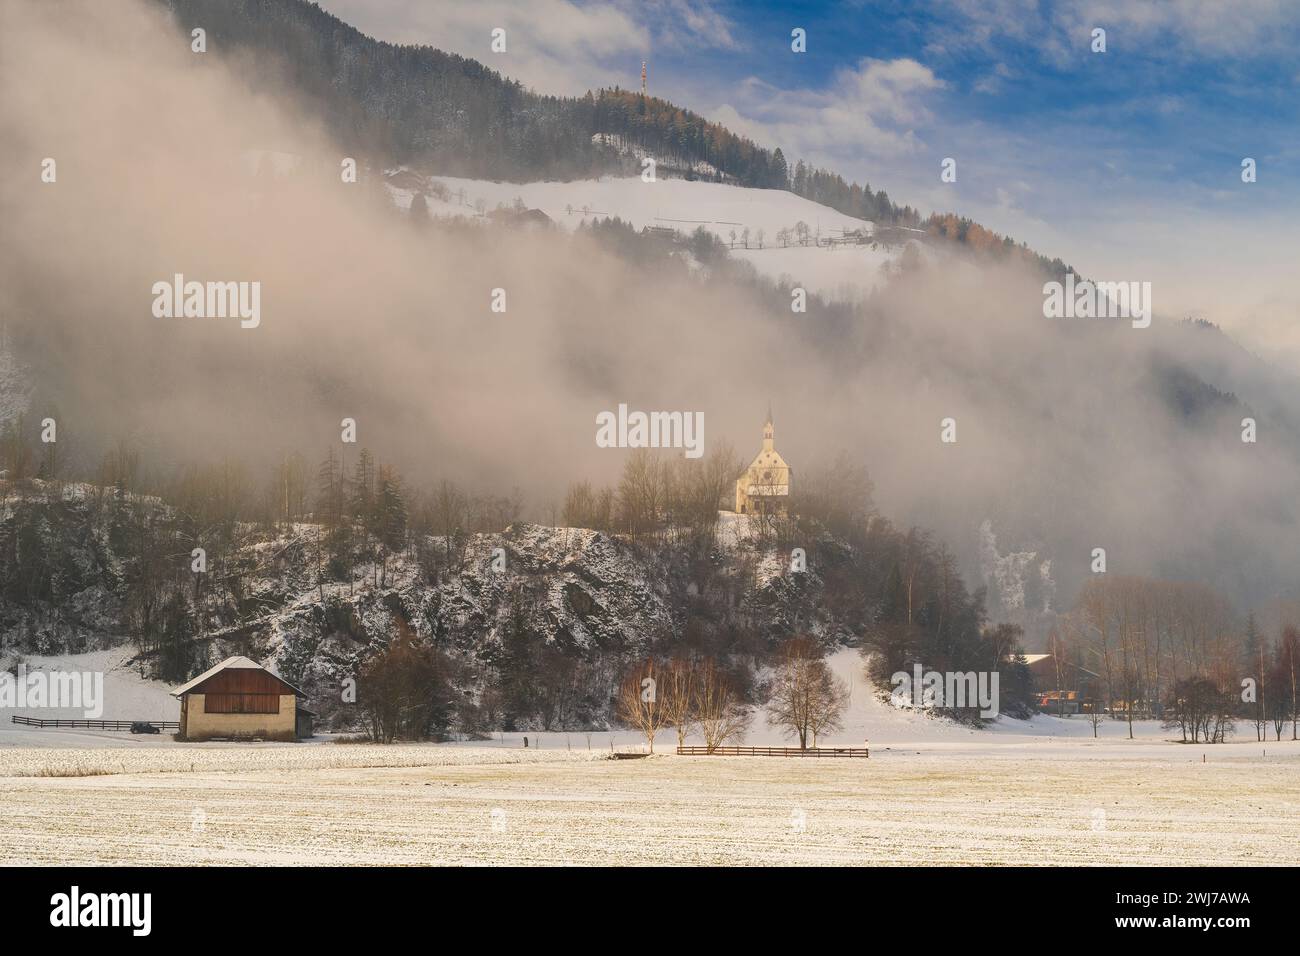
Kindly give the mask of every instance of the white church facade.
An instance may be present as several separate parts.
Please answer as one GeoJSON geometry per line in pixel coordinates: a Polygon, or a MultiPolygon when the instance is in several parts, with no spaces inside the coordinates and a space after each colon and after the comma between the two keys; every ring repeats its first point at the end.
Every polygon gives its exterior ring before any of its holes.
{"type": "Polygon", "coordinates": [[[772,515],[788,515],[793,471],[774,446],[774,428],[770,409],[763,430],[762,447],[757,456],[735,483],[735,512],[743,514],[772,515]]]}

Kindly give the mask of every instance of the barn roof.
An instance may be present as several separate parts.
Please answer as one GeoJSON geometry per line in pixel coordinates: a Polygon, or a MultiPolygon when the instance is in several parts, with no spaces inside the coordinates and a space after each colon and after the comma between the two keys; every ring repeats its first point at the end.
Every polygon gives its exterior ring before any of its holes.
{"type": "Polygon", "coordinates": [[[192,690],[223,670],[232,669],[248,669],[263,670],[270,673],[300,696],[305,696],[302,691],[278,675],[254,661],[244,656],[233,656],[224,660],[208,670],[172,691],[171,696],[178,697],[192,690]]]}

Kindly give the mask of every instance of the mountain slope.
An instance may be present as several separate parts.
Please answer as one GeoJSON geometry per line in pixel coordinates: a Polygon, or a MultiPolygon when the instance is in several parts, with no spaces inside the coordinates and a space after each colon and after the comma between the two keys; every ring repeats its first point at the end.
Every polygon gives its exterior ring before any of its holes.
{"type": "MultiPolygon", "coordinates": [[[[787,161],[780,148],[765,148],[673,103],[614,87],[575,97],[539,96],[477,61],[424,46],[400,46],[374,40],[306,0],[153,0],[168,7],[184,34],[196,23],[207,29],[216,56],[237,56],[244,80],[257,93],[298,96],[328,125],[340,145],[379,164],[411,163],[445,175],[518,181],[579,178],[640,171],[639,155],[654,155],[663,170],[696,179],[702,169],[718,181],[766,189],[789,190],[855,219],[923,226],[920,211],[893,203],[885,190],[847,181],[835,172],[787,161]]],[[[1049,260],[966,219],[934,215],[923,224],[935,235],[959,243],[977,243],[997,257],[1022,257],[1057,275],[1067,271],[1060,259],[1049,260]]]]}

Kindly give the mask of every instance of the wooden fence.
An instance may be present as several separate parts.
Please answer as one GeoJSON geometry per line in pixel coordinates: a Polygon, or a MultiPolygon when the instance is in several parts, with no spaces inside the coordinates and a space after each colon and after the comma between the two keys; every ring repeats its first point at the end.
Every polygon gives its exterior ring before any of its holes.
{"type": "Polygon", "coordinates": [[[703,746],[679,746],[676,752],[680,755],[751,756],[808,757],[856,757],[865,758],[869,757],[869,748],[814,748],[804,749],[793,747],[756,747],[720,746],[711,750],[703,746]]]}
{"type": "Polygon", "coordinates": [[[129,731],[133,724],[148,724],[162,731],[171,730],[179,732],[179,722],[169,721],[118,721],[75,719],[51,719],[31,718],[15,715],[11,717],[11,723],[42,728],[69,728],[92,729],[115,731],[129,731]]]}

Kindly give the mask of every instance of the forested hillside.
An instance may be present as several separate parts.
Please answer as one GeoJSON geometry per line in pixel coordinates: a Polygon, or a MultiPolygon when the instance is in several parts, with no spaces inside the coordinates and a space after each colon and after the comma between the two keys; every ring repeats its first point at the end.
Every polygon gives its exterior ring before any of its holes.
{"type": "Polygon", "coordinates": [[[746,701],[762,700],[761,672],[786,641],[801,637],[825,649],[858,642],[879,651],[879,669],[911,665],[1004,671],[1003,712],[1022,713],[1028,700],[1016,627],[986,628],[982,593],[966,589],[951,553],[920,530],[900,531],[872,511],[867,475],[847,461],[808,477],[795,520],[719,514],[713,502],[736,464],[722,448],[703,462],[634,454],[618,486],[604,490],[575,482],[564,507],[564,527],[544,527],[517,521],[518,502],[484,497],[449,484],[407,489],[399,475],[364,451],[350,467],[329,453],[312,483],[301,460],[289,459],[262,483],[237,462],[180,472],[160,496],[142,493],[136,461],[108,458],[100,485],[26,479],[0,484],[0,647],[11,654],[81,652],[131,643],[142,673],[177,684],[232,653],[275,662],[281,674],[304,688],[327,719],[339,707],[341,687],[404,634],[417,638],[429,672],[427,733],[475,733],[492,728],[568,729],[604,724],[611,718],[611,693],[625,672],[647,657],[714,661],[746,701]]]}
{"type": "Polygon", "coordinates": [[[923,216],[918,209],[895,203],[884,189],[847,181],[835,172],[787,159],[780,148],[769,149],[668,101],[616,87],[573,97],[542,96],[472,59],[428,47],[396,45],[374,40],[306,0],[157,0],[171,9],[183,31],[202,23],[214,53],[241,52],[241,74],[257,92],[297,95],[331,130],[341,145],[378,163],[411,163],[445,175],[513,180],[570,179],[641,170],[633,152],[656,157],[664,171],[760,188],[787,189],[845,214],[878,223],[921,227],[937,237],[966,244],[981,252],[1026,258],[1057,275],[1067,270],[1063,262],[1048,259],[968,219],[945,215],[923,216]]]}

